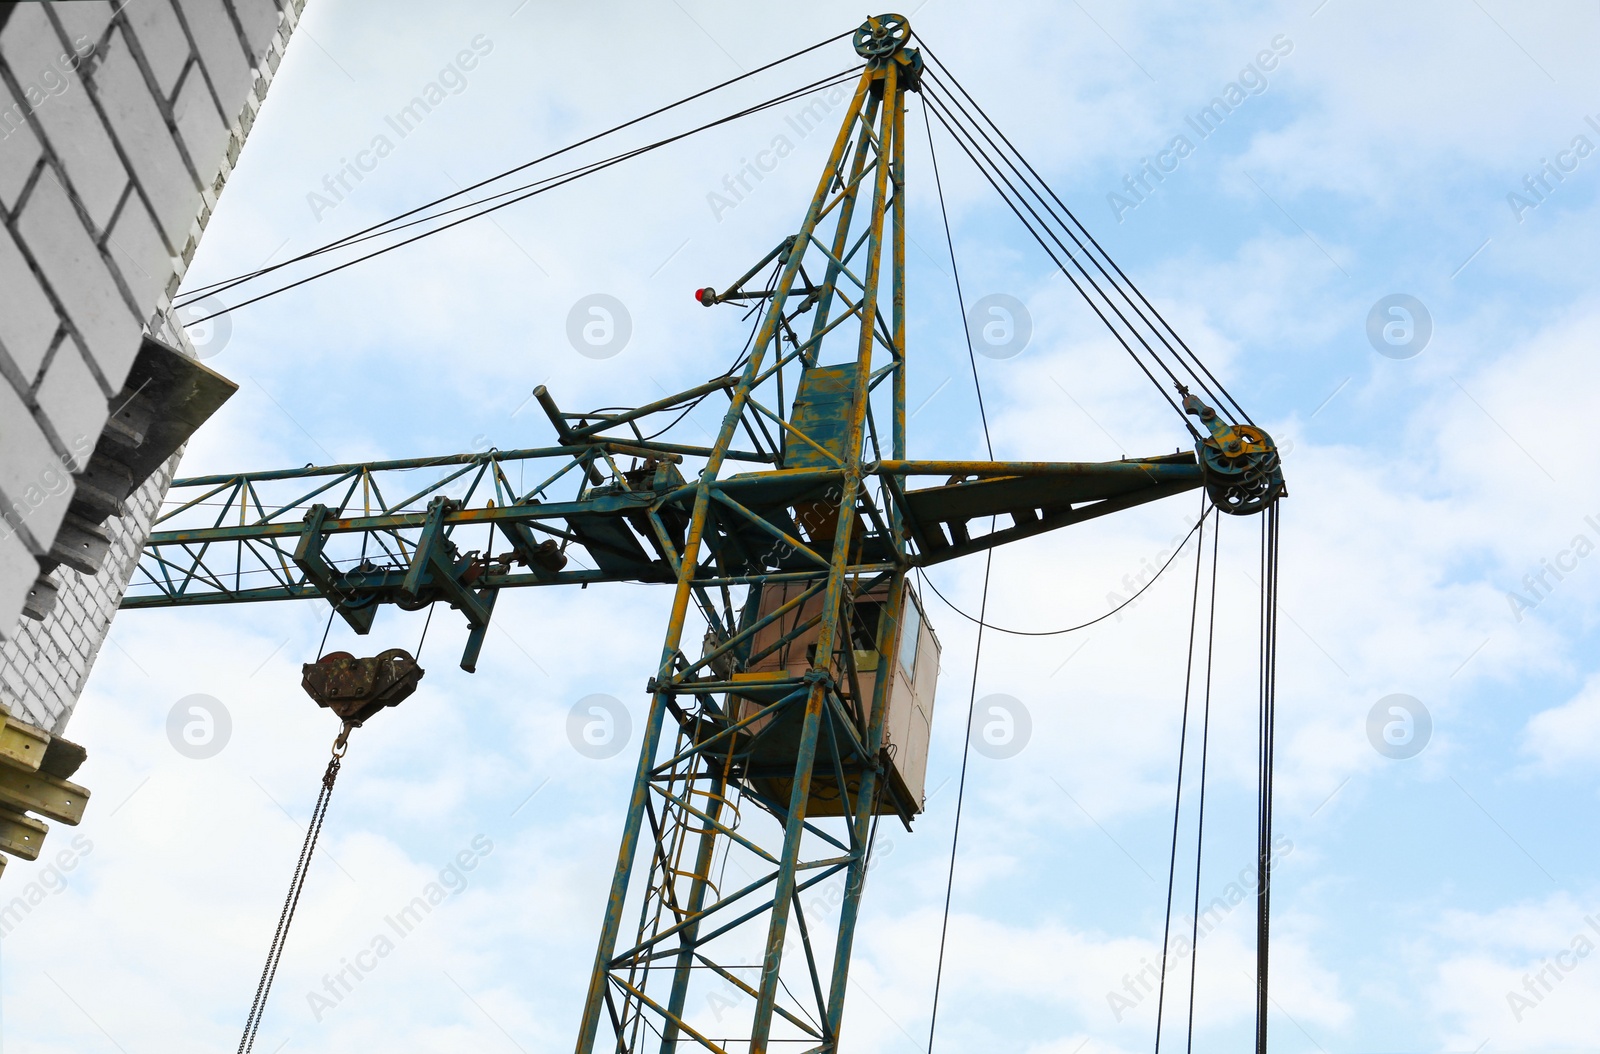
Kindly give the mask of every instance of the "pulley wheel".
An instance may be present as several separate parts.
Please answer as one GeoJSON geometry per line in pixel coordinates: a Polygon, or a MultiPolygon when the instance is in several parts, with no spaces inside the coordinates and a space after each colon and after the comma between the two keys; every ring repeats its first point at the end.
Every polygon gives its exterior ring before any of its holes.
{"type": "Polygon", "coordinates": [[[897,14],[886,14],[869,20],[857,29],[854,36],[854,47],[858,54],[867,59],[881,58],[892,55],[906,45],[910,35],[909,22],[905,16],[897,14]]]}

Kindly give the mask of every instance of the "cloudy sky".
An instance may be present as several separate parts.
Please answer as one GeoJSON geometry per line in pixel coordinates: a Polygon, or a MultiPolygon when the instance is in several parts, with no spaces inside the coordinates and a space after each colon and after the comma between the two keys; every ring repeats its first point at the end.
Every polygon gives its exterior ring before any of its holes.
{"type": "MultiPolygon", "coordinates": [[[[1600,8],[1593,3],[1301,1],[1202,11],[1183,3],[968,4],[922,0],[913,24],[1286,452],[1275,909],[1273,1047],[1293,1053],[1593,1050],[1600,983],[1600,892],[1594,823],[1600,732],[1594,435],[1600,158],[1600,8]],[[1191,120],[1232,85],[1237,106],[1206,135],[1191,120]],[[1132,191],[1146,159],[1172,170],[1132,191]]],[[[441,612],[422,655],[429,674],[415,697],[356,735],[261,1034],[261,1050],[543,1051],[571,1047],[625,805],[632,751],[593,760],[568,741],[567,714],[586,695],[614,695],[639,722],[670,593],[656,586],[505,596],[477,675],[453,667],[465,630],[441,612]],[[331,1010],[308,999],[463,851],[474,863],[454,892],[331,1010]]],[[[693,304],[693,288],[726,284],[796,226],[827,150],[827,134],[798,135],[780,107],[233,314],[196,338],[241,390],[191,444],[183,471],[200,473],[546,444],[549,426],[522,404],[540,382],[570,406],[639,403],[718,373],[745,338],[737,316],[693,304]],[[632,335],[612,358],[579,355],[566,333],[573,304],[599,292],[623,302],[632,335]],[[794,150],[730,208],[723,181],[782,135],[794,150]]],[[[118,619],[70,730],[92,755],[80,777],[96,794],[61,875],[15,865],[6,887],[45,883],[2,947],[4,1038],[16,1051],[217,1050],[241,1027],[334,728],[297,687],[327,622],[309,603],[130,613],[118,619]],[[192,759],[168,741],[168,714],[192,694],[219,700],[231,726],[219,752],[192,759]]],[[[857,25],[866,11],[826,0],[770,12],[725,2],[390,4],[313,0],[188,277],[192,287],[293,255],[857,25]],[[403,112],[433,84],[443,99],[418,122],[403,112]]],[[[1096,1054],[1150,1049],[1155,1001],[1124,982],[1160,956],[1188,612],[1183,575],[1172,574],[1120,617],[1064,638],[986,638],[974,690],[1021,701],[1032,733],[1014,757],[971,757],[936,1047],[1096,1054]]],[[[1026,304],[1033,336],[1021,355],[978,359],[999,458],[1098,460],[1171,451],[1185,433],[1044,257],[945,140],[940,157],[968,303],[999,292],[1026,304]]],[[[944,648],[927,809],[911,833],[889,828],[866,894],[843,1045],[851,1051],[925,1050],[974,647],[969,625],[933,600],[927,606],[944,648]]],[[[1256,521],[1224,523],[1202,901],[1225,895],[1253,847],[1256,521]]],[[[1033,630],[1083,622],[1186,530],[1195,506],[1183,497],[997,554],[988,610],[1000,624],[1033,630]]],[[[980,456],[983,446],[917,104],[909,116],[911,455],[980,456]]],[[[1253,947],[1248,908],[1228,913],[1199,946],[1194,1043],[1203,1050],[1248,1042],[1253,947]]],[[[843,42],[681,117],[708,119],[854,63],[843,42]]],[[[368,652],[417,642],[419,617],[386,612],[365,641],[335,626],[328,644],[368,652]]],[[[975,609],[983,563],[969,560],[936,573],[946,595],[975,609]]],[[[1184,1042],[1184,983],[1162,1043],[1184,1042]]],[[[1180,854],[1177,888],[1194,893],[1192,842],[1180,854]]]]}

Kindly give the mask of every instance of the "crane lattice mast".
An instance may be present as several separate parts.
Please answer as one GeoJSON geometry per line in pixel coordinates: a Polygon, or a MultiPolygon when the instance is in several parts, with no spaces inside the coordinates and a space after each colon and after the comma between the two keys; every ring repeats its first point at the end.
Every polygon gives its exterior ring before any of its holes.
{"type": "Polygon", "coordinates": [[[667,583],[675,590],[665,638],[648,680],[649,708],[578,1035],[576,1052],[837,1050],[859,913],[879,817],[910,823],[921,810],[938,647],[907,574],[921,568],[1205,486],[1219,509],[1240,515],[1267,509],[1283,491],[1275,449],[1263,431],[1225,418],[1181,385],[1182,409],[1200,420],[1196,452],[1103,463],[908,460],[906,435],[905,130],[907,94],[921,91],[925,67],[903,16],[869,18],[853,36],[864,65],[801,225],[725,290],[699,289],[702,305],[746,304],[760,315],[751,344],[732,369],[707,383],[632,410],[570,414],[542,387],[534,392],[556,432],[557,446],[178,480],[123,607],[140,608],[320,597],[363,635],[385,603],[413,610],[443,601],[463,613],[470,629],[461,667],[474,670],[501,589],[612,581],[667,583]],[[695,447],[644,434],[641,423],[715,398],[728,400],[714,444],[695,447]]]}

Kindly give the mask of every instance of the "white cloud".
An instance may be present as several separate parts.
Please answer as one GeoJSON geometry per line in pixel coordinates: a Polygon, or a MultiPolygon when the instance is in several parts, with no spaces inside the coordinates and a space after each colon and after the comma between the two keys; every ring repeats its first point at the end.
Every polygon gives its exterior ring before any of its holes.
{"type": "MultiPolygon", "coordinates": [[[[1545,860],[1535,822],[1583,828],[1585,795],[1550,795],[1549,779],[1584,779],[1600,738],[1588,560],[1517,623],[1504,598],[1598,513],[1593,457],[1595,205],[1580,179],[1520,225],[1502,214],[1505,190],[1595,107],[1588,6],[1487,7],[1514,41],[1472,5],[1261,4],[1223,15],[1174,4],[1140,10],[1087,2],[986,11],[929,3],[916,26],[1286,452],[1277,821],[1295,847],[1275,893],[1275,1036],[1349,1050],[1408,1034],[1420,1050],[1583,1043],[1591,957],[1516,1024],[1504,996],[1585,925],[1580,891],[1529,903],[1526,860],[1494,857],[1447,777],[1497,786],[1484,805],[1545,860]],[[1296,42],[1270,87],[1123,225],[1101,212],[1106,191],[1277,32],[1296,42]],[[1379,358],[1363,330],[1373,300],[1406,289],[1434,312],[1433,342],[1414,360],[1379,358]],[[1434,715],[1434,739],[1416,760],[1390,762],[1367,742],[1366,712],[1391,691],[1417,695],[1434,715]]],[[[638,718],[665,617],[666,591],[612,587],[503,596],[480,674],[453,669],[464,631],[454,611],[435,615],[419,694],[357,734],[267,1020],[273,1044],[329,1051],[404,1039],[419,1049],[558,1049],[571,1041],[619,836],[632,758],[589,761],[566,744],[566,709],[588,692],[615,694],[638,718]],[[317,1024],[305,999],[480,832],[495,845],[471,878],[317,1024]]],[[[817,176],[826,136],[813,135],[718,222],[705,196],[784,127],[784,110],[659,153],[436,239],[236,313],[233,343],[212,363],[243,390],[191,444],[185,473],[547,443],[551,429],[525,396],[543,382],[568,409],[645,400],[721,369],[745,334],[736,318],[689,303],[691,288],[724,285],[789,231],[817,176]],[[623,298],[635,338],[614,360],[588,360],[566,345],[572,301],[596,290],[623,298]]],[[[36,1050],[88,1050],[108,1033],[127,1048],[216,1049],[242,1021],[333,728],[298,691],[298,664],[315,656],[327,612],[299,604],[123,615],[71,731],[90,746],[89,852],[8,938],[7,1037],[36,1050]],[[179,757],[164,739],[167,709],[193,691],[217,696],[235,716],[234,741],[208,763],[179,757]]],[[[1012,761],[971,760],[940,1018],[940,1047],[1096,1054],[1148,1049],[1149,1007],[1117,1023],[1105,996],[1159,950],[1193,551],[1134,607],[1082,634],[1039,641],[987,634],[977,691],[1016,695],[1033,713],[1033,741],[1012,761]]],[[[303,41],[293,47],[195,262],[199,282],[282,258],[856,24],[860,10],[837,2],[763,12],[705,2],[642,12],[507,3],[467,15],[418,4],[378,22],[319,0],[306,25],[356,80],[303,41]],[[305,196],[481,27],[496,46],[463,91],[317,224],[305,196]]],[[[1180,423],[943,140],[939,154],[967,296],[1007,290],[1031,307],[1035,342],[1016,360],[979,362],[999,457],[1091,460],[1160,453],[1187,441],[1180,423]]],[[[972,625],[929,601],[945,651],[926,813],[869,882],[853,970],[845,1049],[891,1050],[924,1046],[973,651],[972,625]]],[[[997,553],[988,614],[999,625],[1050,629],[1097,616],[1184,531],[1195,504],[1182,497],[997,553]]],[[[1224,543],[1203,889],[1250,861],[1254,830],[1254,522],[1228,521],[1224,543]]],[[[915,103],[910,108],[912,405],[948,383],[912,423],[914,456],[971,455],[983,449],[915,103]]],[[[1244,907],[1201,946],[1197,1023],[1220,1042],[1248,1033],[1253,941],[1244,907]]],[[[413,646],[423,616],[384,612],[368,640],[334,626],[329,647],[413,646]]],[[[973,560],[933,571],[952,601],[976,611],[982,566],[973,560]]],[[[1596,866],[1588,844],[1564,847],[1558,878],[1596,866]]]]}
{"type": "Polygon", "coordinates": [[[1600,757],[1600,677],[1591,676],[1572,699],[1561,705],[1540,711],[1529,720],[1524,737],[1524,749],[1535,756],[1542,765],[1552,769],[1565,768],[1600,757]]]}
{"type": "Polygon", "coordinates": [[[1593,1039],[1593,1008],[1600,995],[1600,914],[1593,897],[1577,898],[1562,893],[1538,902],[1523,902],[1485,913],[1450,913],[1438,933],[1436,978],[1429,988],[1430,1006],[1448,1032],[1449,1042],[1477,1044],[1487,1041],[1500,1048],[1583,1046],[1593,1039]]]}

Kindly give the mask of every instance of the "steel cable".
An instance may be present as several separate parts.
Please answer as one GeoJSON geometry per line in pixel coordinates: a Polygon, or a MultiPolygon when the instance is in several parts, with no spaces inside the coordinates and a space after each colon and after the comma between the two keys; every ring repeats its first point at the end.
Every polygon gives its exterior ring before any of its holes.
{"type": "Polygon", "coordinates": [[[1060,635],[1085,629],[1119,613],[1135,601],[1156,582],[1187,546],[1188,541],[1199,529],[1203,519],[1214,511],[1209,509],[1202,512],[1201,516],[1175,549],[1173,553],[1151,578],[1126,600],[1102,615],[1083,623],[1058,630],[1044,631],[1023,631],[1006,628],[983,622],[956,606],[940,592],[935,584],[918,568],[919,575],[939,599],[954,612],[969,621],[977,623],[991,630],[1011,635],[1037,637],[1060,635]]]}
{"type": "MultiPolygon", "coordinates": [[[[1187,727],[1192,688],[1199,591],[1203,561],[1203,536],[1197,549],[1186,663],[1179,749],[1169,864],[1169,871],[1164,918],[1161,963],[1159,977],[1155,1045],[1155,1054],[1159,1054],[1163,1019],[1168,957],[1170,944],[1172,906],[1175,886],[1176,860],[1181,812],[1183,775],[1187,749],[1187,727]]],[[[1205,522],[1202,514],[1197,526],[1205,522]]]]}
{"type": "Polygon", "coordinates": [[[268,998],[310,866],[333,788],[342,764],[343,746],[351,726],[346,725],[335,743],[334,752],[325,771],[290,886],[247,1019],[237,1054],[248,1054],[252,1051],[268,998]]]}
{"type": "Polygon", "coordinates": [[[1198,951],[1198,924],[1202,866],[1209,742],[1209,727],[1212,691],[1216,614],[1218,555],[1220,536],[1220,519],[1213,533],[1213,554],[1210,583],[1210,594],[1208,619],[1198,805],[1193,906],[1191,916],[1190,953],[1190,970],[1186,1035],[1186,1054],[1192,1054],[1198,951]]]}
{"type": "Polygon", "coordinates": [[[1194,364],[1227,400],[1246,423],[1253,423],[1244,409],[1204,364],[1161,313],[1098,242],[1087,228],[986,112],[921,37],[917,37],[922,50],[939,68],[941,77],[949,80],[1028,171],[1054,202],[1057,208],[1083,235],[1127,287],[1192,360],[1194,364]]]}
{"type": "MultiPolygon", "coordinates": [[[[976,700],[976,689],[980,668],[993,550],[985,552],[985,564],[966,725],[958,785],[946,890],[943,909],[928,1041],[928,1054],[932,1054],[936,1029],[939,997],[942,985],[942,972],[948,933],[948,924],[953,892],[953,881],[964,801],[976,700]]],[[[963,314],[963,327],[986,447],[990,461],[994,455],[970,330],[964,323],[964,311],[959,273],[931,130],[924,114],[930,152],[956,292],[957,309],[963,314]]]]}
{"type": "Polygon", "coordinates": [[[207,284],[187,293],[185,303],[173,306],[180,307],[208,294],[220,291],[220,287],[241,278],[254,278],[340,247],[422,211],[456,198],[615,133],[795,59],[851,35],[850,30],[656,109],[446,195],[278,264],[235,278],[207,284]]]}
{"type": "MultiPolygon", "coordinates": [[[[1104,304],[1126,328],[1128,333],[1138,342],[1176,385],[1182,384],[1171,367],[1135,324],[1128,317],[1124,310],[1135,315],[1172,354],[1177,365],[1188,373],[1189,377],[1214,403],[1219,401],[1205,386],[1203,381],[1182,360],[1161,335],[1157,328],[1107,272],[1097,257],[1092,254],[1077,235],[1050,208],[1049,204],[1027,180],[1011,161],[996,148],[993,140],[951,94],[946,91],[943,99],[932,90],[942,88],[937,78],[929,76],[925,84],[930,90],[924,97],[932,99],[944,115],[957,122],[963,133],[1004,185],[1037,223],[1038,229],[1048,235],[1104,304]],[[1018,188],[1018,181],[1027,188],[1045,209],[1047,216],[1061,226],[1078,251],[1065,245],[1057,234],[1018,188]],[[1083,258],[1087,258],[1104,279],[1121,295],[1122,305],[1117,302],[1083,264],[1083,258]],[[997,158],[1004,161],[1015,177],[1008,177],[1000,168],[997,158]],[[990,148],[986,152],[976,137],[981,136],[990,148]],[[959,118],[966,118],[973,128],[961,123],[959,118]]],[[[1097,312],[1109,328],[1116,332],[1110,321],[1096,308],[1097,312]]],[[[1088,295],[1075,280],[1074,287],[1089,301],[1088,295]]],[[[1071,278],[1064,265],[1060,265],[1064,274],[1071,278]]],[[[1052,260],[1059,261],[1052,252],[1052,260]]]]}
{"type": "MultiPolygon", "coordinates": [[[[315,273],[218,311],[189,321],[188,325],[197,324],[288,291],[489,214],[696,134],[740,119],[847,81],[856,76],[856,70],[852,69],[823,79],[686,131],[585,166],[448,210],[444,213],[414,221],[394,230],[402,230],[512,194],[517,195],[408,238],[315,273]]],[[[223,292],[251,279],[249,275],[223,285],[212,292],[223,292]]],[[[187,300],[181,306],[192,304],[195,300],[187,300]]]]}
{"type": "MultiPolygon", "coordinates": [[[[1005,182],[1003,173],[992,173],[979,159],[978,153],[964,141],[952,118],[947,118],[942,104],[938,99],[924,94],[925,103],[931,101],[928,109],[948,131],[979,171],[1017,216],[1027,230],[1083,298],[1112,335],[1124,348],[1193,435],[1199,438],[1199,433],[1188,420],[1182,409],[1125,337],[1107,317],[1100,307],[1056,255],[1044,238],[1002,188],[1001,184],[1005,182]]],[[[1156,363],[1176,384],[1180,383],[1167,364],[1157,358],[1156,363]]]]}
{"type": "Polygon", "coordinates": [[[1269,993],[1270,893],[1272,862],[1273,790],[1275,748],[1275,703],[1278,575],[1278,505],[1275,501],[1265,512],[1262,523],[1260,699],[1259,730],[1258,843],[1257,877],[1256,1054],[1266,1054],[1267,1046],[1269,993]]]}

